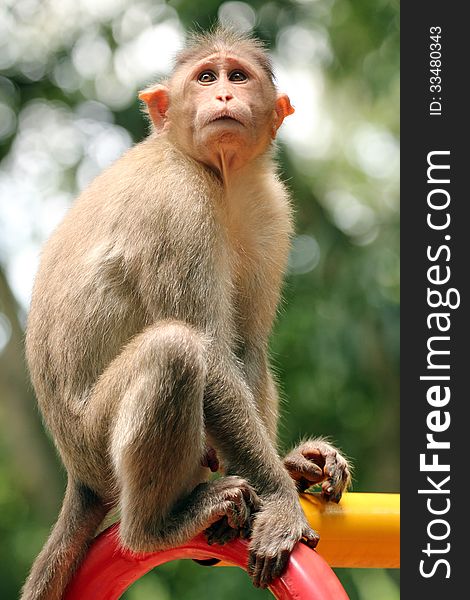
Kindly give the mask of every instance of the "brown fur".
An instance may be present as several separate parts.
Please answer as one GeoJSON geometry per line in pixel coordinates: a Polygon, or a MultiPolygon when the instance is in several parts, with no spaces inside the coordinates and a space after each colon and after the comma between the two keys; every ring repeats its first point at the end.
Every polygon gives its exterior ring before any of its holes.
{"type": "MultiPolygon", "coordinates": [[[[246,141],[251,129],[232,123],[212,126],[204,159],[198,160],[192,141],[177,135],[187,110],[180,78],[183,58],[168,89],[148,97],[157,103],[149,110],[162,126],[98,177],[79,197],[45,247],[35,284],[27,330],[26,352],[39,405],[68,473],[69,483],[61,514],[23,589],[23,600],[58,600],[107,509],[118,505],[121,510],[121,542],[136,552],[173,546],[208,528],[211,541],[223,541],[251,528],[254,513],[250,568],[255,585],[265,586],[282,571],[294,544],[304,535],[313,546],[319,538],[308,526],[297,499],[296,488],[276,452],[277,393],[268,365],[267,344],[276,310],[292,232],[290,200],[276,173],[270,150],[270,132],[281,124],[289,100],[276,101],[268,74],[250,53],[245,58],[259,74],[258,87],[243,87],[257,136],[265,145],[255,156],[246,141]],[[207,448],[215,448],[225,467],[226,477],[208,483],[207,448]]],[[[220,100],[204,89],[199,98],[206,111],[218,110],[220,100]]],[[[229,49],[225,46],[219,62],[223,70],[229,49]]]]}

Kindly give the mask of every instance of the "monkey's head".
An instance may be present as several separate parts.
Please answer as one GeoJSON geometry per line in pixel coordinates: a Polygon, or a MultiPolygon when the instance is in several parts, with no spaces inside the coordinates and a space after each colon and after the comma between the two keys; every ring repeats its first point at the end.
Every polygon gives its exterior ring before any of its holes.
{"type": "Polygon", "coordinates": [[[220,172],[239,168],[266,150],[286,116],[294,112],[287,95],[278,93],[274,85],[270,60],[259,41],[220,27],[210,33],[193,35],[185,48],[177,57],[174,70],[168,82],[154,85],[141,92],[139,96],[147,105],[149,114],[156,130],[167,133],[175,144],[195,159],[202,161],[220,172]]]}

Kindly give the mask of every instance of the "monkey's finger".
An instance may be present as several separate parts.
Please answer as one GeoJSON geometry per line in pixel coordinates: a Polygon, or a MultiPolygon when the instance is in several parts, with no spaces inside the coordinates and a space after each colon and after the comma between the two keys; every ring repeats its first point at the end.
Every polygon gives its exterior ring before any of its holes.
{"type": "Polygon", "coordinates": [[[343,488],[336,488],[332,486],[329,480],[325,482],[325,488],[323,489],[321,494],[323,499],[329,502],[339,503],[343,493],[343,488]]]}
{"type": "Polygon", "coordinates": [[[327,500],[333,501],[337,503],[341,498],[343,493],[348,486],[350,479],[350,474],[346,461],[343,462],[339,462],[332,476],[327,479],[322,485],[322,496],[327,500]]]}
{"type": "Polygon", "coordinates": [[[261,587],[261,577],[264,567],[265,557],[261,555],[262,556],[257,555],[252,574],[252,582],[255,587],[261,587]]]}
{"type": "Polygon", "coordinates": [[[278,555],[271,568],[271,575],[273,580],[281,576],[284,572],[286,568],[291,554],[289,550],[284,550],[278,555]]]}
{"type": "Polygon", "coordinates": [[[336,491],[334,491],[331,500],[337,504],[340,500],[344,491],[347,489],[350,483],[350,475],[349,471],[346,466],[346,469],[342,473],[341,481],[338,484],[336,491]]]}
{"type": "Polygon", "coordinates": [[[337,463],[334,465],[329,467],[328,472],[325,466],[325,473],[327,477],[327,481],[329,481],[334,488],[341,487],[342,475],[344,468],[343,466],[337,463]]]}
{"type": "Polygon", "coordinates": [[[251,508],[249,504],[244,503],[242,507],[239,508],[239,527],[243,527],[252,522],[253,518],[253,513],[251,508]]]}
{"type": "Polygon", "coordinates": [[[340,501],[344,490],[343,486],[339,486],[332,485],[330,480],[326,480],[323,485],[326,486],[322,490],[322,496],[325,500],[330,501],[337,503],[340,501]]]}
{"type": "Polygon", "coordinates": [[[248,517],[239,529],[239,534],[240,538],[244,539],[248,539],[251,535],[253,527],[255,515],[250,510],[250,513],[248,517]]]}
{"type": "Polygon", "coordinates": [[[259,512],[261,508],[261,504],[255,507],[251,504],[247,504],[246,507],[247,513],[244,522],[242,526],[251,530],[253,527],[256,516],[259,512]]]}
{"type": "Polygon", "coordinates": [[[307,461],[300,466],[299,473],[300,475],[306,478],[313,483],[317,483],[323,480],[325,476],[323,470],[319,466],[314,463],[307,461]]]}
{"type": "Polygon", "coordinates": [[[337,475],[338,464],[336,451],[327,452],[325,458],[325,464],[323,469],[326,476],[333,478],[337,475]]]}
{"type": "Polygon", "coordinates": [[[241,525],[241,521],[240,517],[236,508],[232,508],[227,514],[228,524],[231,528],[236,529],[238,529],[241,525]]]}
{"type": "Polygon", "coordinates": [[[323,498],[328,501],[332,499],[334,494],[338,494],[338,490],[336,489],[335,491],[335,486],[333,481],[330,479],[326,479],[322,484],[322,489],[321,493],[323,498]]]}
{"type": "Polygon", "coordinates": [[[352,477],[350,468],[348,464],[346,463],[341,475],[341,485],[343,490],[344,490],[348,489],[351,485],[352,481],[352,477]]]}
{"type": "Polygon", "coordinates": [[[259,587],[263,589],[267,588],[268,585],[273,581],[275,577],[273,573],[276,566],[278,557],[265,557],[264,559],[263,566],[260,573],[259,582],[259,587]]]}
{"type": "Polygon", "coordinates": [[[308,469],[315,465],[322,469],[324,465],[324,461],[321,455],[317,452],[309,452],[295,451],[285,457],[283,462],[288,468],[291,467],[296,469],[300,469],[304,468],[308,469]]]}
{"type": "Polygon", "coordinates": [[[229,512],[227,514],[230,526],[236,528],[244,526],[250,519],[252,512],[252,506],[249,499],[251,495],[249,491],[247,493],[242,485],[241,487],[236,489],[234,493],[230,495],[231,504],[229,512]]]}
{"type": "Polygon", "coordinates": [[[235,531],[229,526],[226,515],[223,518],[217,521],[204,531],[208,544],[211,545],[215,543],[220,544],[224,543],[227,538],[229,532],[235,531]]]}
{"type": "Polygon", "coordinates": [[[325,464],[326,453],[321,446],[314,445],[309,445],[299,448],[299,454],[309,461],[314,463],[323,468],[325,464]]]}
{"type": "Polygon", "coordinates": [[[248,485],[240,487],[245,501],[251,512],[255,512],[260,509],[261,505],[261,501],[259,497],[253,489],[248,485]]]}
{"type": "Polygon", "coordinates": [[[243,500],[241,503],[233,502],[228,512],[227,513],[227,517],[229,526],[237,530],[245,525],[249,521],[250,515],[250,511],[248,507],[243,500]]]}
{"type": "Polygon", "coordinates": [[[312,549],[316,547],[319,541],[320,537],[318,533],[314,530],[308,527],[303,532],[303,537],[301,541],[307,545],[308,547],[312,548],[312,549]]]}
{"type": "Polygon", "coordinates": [[[253,574],[256,563],[256,554],[254,551],[250,551],[248,556],[247,567],[247,572],[251,577],[253,574]]]}
{"type": "Polygon", "coordinates": [[[284,466],[295,480],[305,479],[310,482],[310,485],[318,483],[324,479],[324,473],[321,467],[299,454],[297,456],[290,458],[288,457],[284,462],[284,466]]]}
{"type": "Polygon", "coordinates": [[[239,534],[238,530],[227,527],[227,528],[216,533],[214,531],[214,535],[211,539],[211,545],[215,544],[219,545],[223,545],[237,538],[239,534]]]}

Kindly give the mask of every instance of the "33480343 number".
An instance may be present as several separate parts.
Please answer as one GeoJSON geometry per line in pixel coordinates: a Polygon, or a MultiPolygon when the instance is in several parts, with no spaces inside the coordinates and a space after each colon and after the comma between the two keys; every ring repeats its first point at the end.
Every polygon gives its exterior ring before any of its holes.
{"type": "Polygon", "coordinates": [[[429,64],[431,77],[430,78],[430,88],[431,93],[441,93],[441,79],[440,75],[442,63],[441,60],[441,51],[442,47],[440,42],[442,30],[440,26],[431,26],[429,32],[431,41],[430,45],[429,64]]]}

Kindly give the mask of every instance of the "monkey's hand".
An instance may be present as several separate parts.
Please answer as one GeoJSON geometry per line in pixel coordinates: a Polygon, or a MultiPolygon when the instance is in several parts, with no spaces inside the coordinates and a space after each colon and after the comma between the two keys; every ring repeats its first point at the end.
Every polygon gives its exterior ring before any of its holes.
{"type": "Polygon", "coordinates": [[[263,502],[263,507],[255,516],[248,560],[248,571],[255,587],[266,588],[271,582],[282,574],[286,567],[291,553],[296,543],[303,538],[306,544],[313,549],[319,541],[319,535],[309,525],[304,515],[296,494],[289,503],[284,497],[274,498],[263,502]]]}
{"type": "Polygon", "coordinates": [[[303,491],[316,484],[321,484],[321,494],[324,499],[339,502],[343,493],[351,485],[351,468],[348,462],[335,447],[320,438],[304,442],[291,451],[284,459],[284,465],[292,478],[296,481],[299,491],[303,491]]]}
{"type": "Polygon", "coordinates": [[[227,476],[216,480],[211,483],[214,488],[213,497],[217,504],[214,511],[220,517],[204,531],[208,544],[218,544],[222,545],[238,537],[246,538],[250,535],[254,513],[260,508],[260,501],[256,493],[246,480],[235,476],[227,476]]]}

